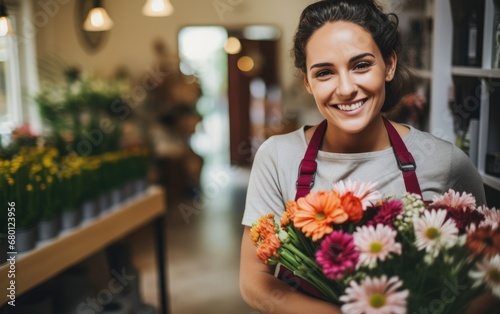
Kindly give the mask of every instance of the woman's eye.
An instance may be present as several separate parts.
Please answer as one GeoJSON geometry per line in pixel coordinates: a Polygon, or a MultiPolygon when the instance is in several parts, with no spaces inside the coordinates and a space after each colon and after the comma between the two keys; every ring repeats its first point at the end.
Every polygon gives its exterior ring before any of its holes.
{"type": "Polygon", "coordinates": [[[321,70],[316,73],[316,77],[324,77],[329,75],[333,73],[329,70],[321,70]]]}
{"type": "Polygon", "coordinates": [[[368,62],[361,62],[357,64],[356,64],[354,68],[356,70],[362,70],[367,68],[370,67],[371,64],[368,62]]]}

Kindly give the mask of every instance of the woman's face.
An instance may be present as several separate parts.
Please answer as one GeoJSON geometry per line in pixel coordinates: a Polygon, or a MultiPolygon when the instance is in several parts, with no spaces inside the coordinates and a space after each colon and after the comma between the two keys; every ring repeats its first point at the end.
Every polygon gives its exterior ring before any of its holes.
{"type": "Polygon", "coordinates": [[[386,63],[371,34],[355,23],[339,21],[326,24],[313,33],[306,46],[306,62],[307,72],[304,76],[305,85],[309,93],[313,96],[321,114],[336,128],[350,134],[360,133],[379,115],[385,99],[385,82],[392,80],[397,61],[395,53],[386,63]]]}

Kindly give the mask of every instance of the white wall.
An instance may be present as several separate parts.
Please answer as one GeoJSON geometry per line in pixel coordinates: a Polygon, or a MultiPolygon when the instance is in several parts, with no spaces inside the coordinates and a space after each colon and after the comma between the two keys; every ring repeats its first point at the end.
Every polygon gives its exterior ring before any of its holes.
{"type": "Polygon", "coordinates": [[[147,66],[153,64],[155,60],[152,48],[153,39],[162,38],[169,46],[172,53],[177,53],[177,34],[182,27],[192,25],[222,25],[227,27],[252,24],[270,24],[279,27],[283,33],[280,43],[281,54],[279,66],[282,86],[287,87],[294,81],[295,71],[289,53],[293,36],[300,13],[305,6],[314,1],[308,0],[171,0],[175,10],[173,16],[156,18],[142,16],[141,9],[146,0],[105,0],[104,4],[114,22],[114,26],[104,47],[97,54],[90,54],[81,47],[77,37],[75,21],[75,5],[77,0],[37,0],[34,15],[37,27],[37,46],[38,56],[41,61],[60,58],[69,64],[75,64],[98,75],[108,76],[115,71],[118,66],[125,65],[134,76],[144,73],[147,66]],[[44,22],[43,15],[50,17],[44,22]]]}

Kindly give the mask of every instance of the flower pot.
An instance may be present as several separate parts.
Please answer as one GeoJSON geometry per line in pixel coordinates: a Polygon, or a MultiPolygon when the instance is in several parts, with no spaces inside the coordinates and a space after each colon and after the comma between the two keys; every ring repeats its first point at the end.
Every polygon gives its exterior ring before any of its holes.
{"type": "Polygon", "coordinates": [[[89,222],[93,220],[98,214],[98,209],[97,202],[94,200],[91,200],[84,202],[81,207],[81,220],[82,224],[84,224],[89,222]]]}
{"type": "Polygon", "coordinates": [[[111,208],[110,204],[111,205],[109,193],[105,192],[100,195],[98,201],[99,213],[102,214],[108,212],[111,208]]]}
{"type": "Polygon", "coordinates": [[[133,199],[135,195],[135,185],[133,180],[129,180],[123,187],[123,192],[125,201],[129,201],[133,199]]]}
{"type": "Polygon", "coordinates": [[[45,242],[57,236],[59,233],[61,229],[60,220],[60,216],[57,216],[50,219],[45,219],[41,220],[38,224],[38,242],[41,243],[45,242]]]}
{"type": "Polygon", "coordinates": [[[119,188],[115,188],[117,189],[113,189],[110,193],[111,201],[111,208],[114,209],[115,209],[119,208],[122,202],[122,196],[119,188]]]}
{"type": "Polygon", "coordinates": [[[61,231],[64,232],[69,231],[80,224],[81,220],[81,208],[73,208],[75,209],[67,210],[63,211],[61,217],[61,231]]]}
{"type": "Polygon", "coordinates": [[[135,190],[135,194],[139,195],[143,193],[146,189],[147,184],[146,179],[142,178],[135,180],[134,188],[135,190]]]}
{"type": "Polygon", "coordinates": [[[16,242],[15,244],[17,253],[20,253],[28,251],[34,248],[36,244],[36,240],[37,230],[36,226],[31,226],[33,227],[25,228],[17,228],[16,231],[16,242]]]}

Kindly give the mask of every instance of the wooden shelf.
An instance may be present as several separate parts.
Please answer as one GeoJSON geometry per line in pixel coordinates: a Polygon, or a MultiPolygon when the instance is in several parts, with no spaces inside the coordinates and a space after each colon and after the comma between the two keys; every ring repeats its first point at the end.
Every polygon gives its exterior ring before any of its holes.
{"type": "MultiPolygon", "coordinates": [[[[64,270],[103,249],[113,242],[122,238],[134,230],[150,222],[164,214],[166,210],[163,190],[158,187],[150,187],[143,195],[125,204],[120,208],[95,218],[91,223],[75,228],[72,232],[59,236],[48,243],[22,254],[16,255],[16,265],[15,279],[16,297],[51,278],[64,270]]],[[[1,287],[2,291],[6,291],[9,265],[4,263],[0,268],[1,287]]],[[[2,293],[0,299],[0,306],[8,302],[7,293],[2,293]]]]}
{"type": "Polygon", "coordinates": [[[500,191],[500,178],[490,175],[483,173],[481,173],[482,178],[484,183],[489,186],[497,190],[498,191],[500,191]]]}
{"type": "Polygon", "coordinates": [[[482,78],[500,78],[500,69],[486,69],[470,67],[459,67],[455,66],[453,67],[452,68],[452,75],[461,76],[475,77],[482,78]]]}

